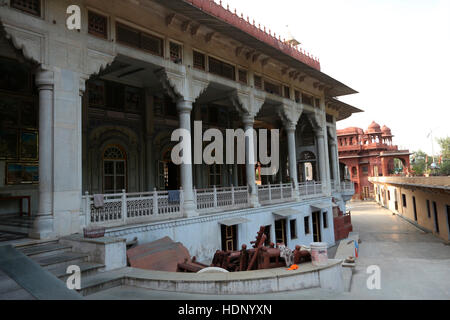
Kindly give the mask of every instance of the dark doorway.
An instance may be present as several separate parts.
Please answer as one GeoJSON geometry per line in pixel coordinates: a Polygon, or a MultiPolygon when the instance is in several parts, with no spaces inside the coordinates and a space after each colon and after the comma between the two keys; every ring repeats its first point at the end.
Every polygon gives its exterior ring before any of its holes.
{"type": "Polygon", "coordinates": [[[168,162],[167,165],[168,176],[167,179],[168,183],[167,186],[167,190],[178,190],[180,187],[180,167],[171,162],[168,162]]]}
{"type": "Polygon", "coordinates": [[[286,245],[287,245],[286,238],[286,219],[283,219],[275,221],[275,231],[276,243],[283,243],[286,245]]]}
{"type": "Polygon", "coordinates": [[[321,242],[321,222],[320,224],[321,216],[321,212],[319,211],[312,213],[313,231],[313,238],[314,242],[321,242]]]}
{"type": "Polygon", "coordinates": [[[448,205],[446,205],[447,216],[448,230],[448,237],[450,240],[450,206],[448,205]]]}
{"type": "Polygon", "coordinates": [[[222,249],[224,251],[236,251],[237,249],[237,225],[227,226],[222,224],[221,229],[222,249]]]}

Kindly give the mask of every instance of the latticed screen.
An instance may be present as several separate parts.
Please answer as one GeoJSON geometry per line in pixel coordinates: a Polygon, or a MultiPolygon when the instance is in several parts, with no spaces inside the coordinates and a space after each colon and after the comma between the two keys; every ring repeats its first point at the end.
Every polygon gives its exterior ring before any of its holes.
{"type": "Polygon", "coordinates": [[[155,36],[144,33],[136,29],[117,23],[117,41],[124,44],[141,49],[148,51],[156,55],[163,56],[163,40],[155,36]]]}
{"type": "Polygon", "coordinates": [[[206,63],[205,55],[199,52],[195,51],[193,53],[193,57],[194,67],[198,69],[205,70],[206,68],[206,63]]]}
{"type": "Polygon", "coordinates": [[[286,86],[284,86],[284,96],[285,98],[289,98],[290,100],[290,88],[286,86]]]}
{"type": "Polygon", "coordinates": [[[141,48],[152,53],[156,55],[162,56],[163,54],[163,40],[154,36],[147,34],[141,34],[141,40],[142,46],[141,48]]]}
{"type": "Polygon", "coordinates": [[[264,88],[266,92],[267,92],[281,96],[281,90],[279,85],[271,83],[270,82],[264,81],[264,88]]]}
{"type": "Polygon", "coordinates": [[[10,0],[11,7],[21,10],[34,15],[39,16],[41,15],[41,1],[39,0],[10,0]]]}
{"type": "Polygon", "coordinates": [[[217,75],[222,76],[231,80],[235,80],[235,67],[229,64],[219,60],[209,57],[209,72],[210,72],[217,75]]]}
{"type": "Polygon", "coordinates": [[[313,106],[313,97],[303,94],[302,95],[302,103],[313,106]]]}
{"type": "Polygon", "coordinates": [[[176,63],[181,63],[182,61],[182,49],[181,45],[171,42],[170,43],[170,60],[176,63]]]}
{"type": "Polygon", "coordinates": [[[89,11],[88,16],[88,32],[91,34],[105,38],[107,38],[108,34],[107,25],[108,27],[107,18],[104,16],[100,15],[93,12],[89,11]]]}
{"type": "Polygon", "coordinates": [[[246,84],[247,84],[247,71],[241,69],[238,71],[239,81],[246,84]]]}
{"type": "Polygon", "coordinates": [[[262,89],[262,78],[259,76],[255,75],[254,78],[254,84],[256,88],[261,89],[262,89]]]}

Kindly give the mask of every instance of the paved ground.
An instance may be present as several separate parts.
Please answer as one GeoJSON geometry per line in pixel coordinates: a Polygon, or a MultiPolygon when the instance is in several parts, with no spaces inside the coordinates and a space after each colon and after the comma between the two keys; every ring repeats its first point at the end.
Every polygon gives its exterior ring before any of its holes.
{"type": "Polygon", "coordinates": [[[89,296],[89,299],[176,299],[197,300],[229,299],[236,300],[243,299],[266,300],[289,299],[293,300],[324,299],[450,299],[450,246],[444,244],[432,235],[423,232],[401,218],[380,207],[374,202],[354,202],[352,206],[352,220],[354,231],[359,232],[361,241],[360,246],[360,256],[353,277],[350,292],[342,293],[337,293],[321,289],[312,289],[290,292],[245,296],[241,295],[229,296],[200,295],[154,291],[130,287],[117,287],[89,296]],[[367,267],[373,265],[379,266],[381,273],[381,290],[369,290],[366,284],[369,274],[366,273],[367,267]]]}

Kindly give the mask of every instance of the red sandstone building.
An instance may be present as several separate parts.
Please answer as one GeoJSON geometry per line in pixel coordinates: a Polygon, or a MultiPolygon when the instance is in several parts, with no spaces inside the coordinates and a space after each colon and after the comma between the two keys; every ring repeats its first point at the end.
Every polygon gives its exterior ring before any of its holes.
{"type": "Polygon", "coordinates": [[[381,127],[376,122],[372,122],[367,130],[355,127],[351,127],[337,131],[339,158],[341,170],[346,179],[350,179],[355,184],[355,193],[354,198],[365,199],[373,197],[373,186],[367,178],[372,177],[396,175],[407,175],[410,169],[409,150],[399,150],[397,146],[392,143],[393,136],[390,129],[386,126],[381,127]]]}

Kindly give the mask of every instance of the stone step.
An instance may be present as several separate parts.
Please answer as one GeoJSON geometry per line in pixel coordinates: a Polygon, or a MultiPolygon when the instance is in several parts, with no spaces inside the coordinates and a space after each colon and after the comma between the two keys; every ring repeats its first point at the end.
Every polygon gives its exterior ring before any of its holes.
{"type": "Polygon", "coordinates": [[[17,249],[20,251],[24,254],[30,257],[39,257],[50,256],[54,254],[61,253],[70,252],[72,249],[72,247],[67,245],[63,245],[58,243],[45,243],[47,244],[42,244],[30,246],[23,247],[17,249]]]}
{"type": "Polygon", "coordinates": [[[0,293],[0,300],[36,300],[33,296],[24,289],[20,287],[17,287],[17,289],[4,293],[0,293]]]}
{"type": "Polygon", "coordinates": [[[56,253],[48,256],[40,257],[31,257],[34,261],[38,263],[42,268],[48,269],[67,266],[68,265],[77,265],[78,263],[87,262],[88,260],[88,254],[79,253],[71,252],[66,252],[62,253],[56,253]]]}
{"type": "Polygon", "coordinates": [[[18,226],[8,225],[2,224],[0,221],[0,231],[7,232],[15,233],[16,234],[28,235],[29,232],[32,228],[32,226],[28,227],[29,226],[18,226]]]}
{"type": "MultiPolygon", "coordinates": [[[[105,265],[97,263],[91,262],[83,262],[76,264],[76,265],[80,267],[81,273],[81,279],[85,278],[97,273],[100,269],[105,267],[105,265]]],[[[67,269],[67,267],[71,264],[66,264],[68,265],[48,269],[50,272],[63,281],[66,281],[67,279],[70,275],[66,273],[67,269]]]]}
{"type": "Polygon", "coordinates": [[[95,274],[81,279],[81,290],[77,291],[83,295],[83,296],[87,296],[101,291],[120,286],[123,284],[123,273],[121,273],[121,269],[110,271],[95,274]]]}

